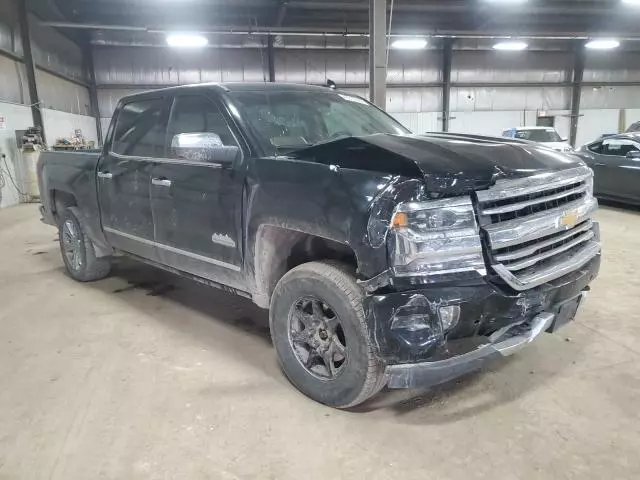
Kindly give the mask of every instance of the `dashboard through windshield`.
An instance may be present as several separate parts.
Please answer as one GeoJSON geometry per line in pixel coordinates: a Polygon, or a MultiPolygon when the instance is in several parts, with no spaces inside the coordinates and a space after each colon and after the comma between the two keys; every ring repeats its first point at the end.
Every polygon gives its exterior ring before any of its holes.
{"type": "Polygon", "coordinates": [[[340,92],[327,90],[315,92],[306,91],[272,92],[233,92],[233,99],[264,149],[271,153],[294,150],[325,142],[347,137],[363,136],[381,133],[390,134],[407,134],[412,133],[391,117],[360,97],[340,92]]]}

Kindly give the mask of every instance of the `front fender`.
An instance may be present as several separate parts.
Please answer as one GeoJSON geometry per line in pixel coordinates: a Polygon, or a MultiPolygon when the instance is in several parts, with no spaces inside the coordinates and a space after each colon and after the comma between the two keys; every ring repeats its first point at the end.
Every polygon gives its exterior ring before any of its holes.
{"type": "Polygon", "coordinates": [[[260,231],[266,225],[319,237],[346,245],[354,252],[357,260],[359,279],[369,279],[387,269],[386,246],[372,247],[367,239],[367,227],[372,203],[377,194],[393,179],[391,175],[375,172],[346,169],[312,162],[283,158],[265,158],[256,160],[250,165],[245,194],[246,229],[245,266],[250,281],[256,286],[256,256],[263,254],[255,248],[260,242],[260,231]]]}

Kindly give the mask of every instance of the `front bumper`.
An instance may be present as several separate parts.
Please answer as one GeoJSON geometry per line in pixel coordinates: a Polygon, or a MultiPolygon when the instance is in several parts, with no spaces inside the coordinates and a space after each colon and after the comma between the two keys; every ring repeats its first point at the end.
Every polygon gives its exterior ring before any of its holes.
{"type": "Polygon", "coordinates": [[[464,286],[435,287],[366,297],[364,304],[371,343],[380,359],[386,364],[390,388],[408,388],[430,386],[442,383],[482,367],[487,361],[514,353],[534,340],[545,331],[553,331],[573,318],[589,284],[597,276],[600,265],[600,254],[578,270],[533,289],[515,293],[507,287],[489,282],[464,286]],[[460,306],[460,316],[457,325],[443,337],[442,341],[427,348],[410,344],[391,329],[392,318],[398,310],[417,296],[426,297],[428,306],[425,315],[437,315],[440,307],[454,305],[460,306]]]}
{"type": "MultiPolygon", "coordinates": [[[[480,368],[487,362],[495,358],[509,356],[517,352],[532,342],[544,332],[552,328],[557,317],[555,314],[545,312],[536,316],[532,320],[514,324],[498,331],[486,338],[486,342],[476,349],[458,356],[438,361],[413,364],[395,365],[387,367],[386,374],[389,380],[388,388],[410,388],[435,385],[443,383],[480,368]]],[[[572,309],[574,303],[579,304],[584,294],[576,299],[569,301],[567,307],[572,309]]],[[[565,321],[572,320],[568,316],[565,321]]]]}

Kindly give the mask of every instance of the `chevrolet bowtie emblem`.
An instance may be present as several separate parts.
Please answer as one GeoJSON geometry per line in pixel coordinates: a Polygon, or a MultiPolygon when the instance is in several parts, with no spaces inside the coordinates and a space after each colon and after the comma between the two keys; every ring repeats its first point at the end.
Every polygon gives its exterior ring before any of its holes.
{"type": "Polygon", "coordinates": [[[578,222],[578,214],[574,211],[575,212],[570,212],[566,213],[560,218],[559,223],[562,226],[564,226],[568,228],[573,228],[578,222]]]}

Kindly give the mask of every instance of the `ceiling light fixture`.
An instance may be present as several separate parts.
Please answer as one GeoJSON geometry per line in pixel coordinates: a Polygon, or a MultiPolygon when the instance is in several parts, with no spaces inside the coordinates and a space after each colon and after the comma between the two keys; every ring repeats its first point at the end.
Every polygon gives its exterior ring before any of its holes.
{"type": "Polygon", "coordinates": [[[167,35],[166,40],[168,45],[175,47],[202,47],[208,45],[208,39],[203,36],[198,34],[180,33],[176,33],[167,35]]]}
{"type": "Polygon", "coordinates": [[[425,38],[402,38],[396,40],[392,42],[391,46],[395,49],[408,49],[412,50],[423,49],[427,46],[428,42],[425,38]]]}
{"type": "Polygon", "coordinates": [[[524,42],[520,41],[503,41],[505,42],[500,42],[493,45],[493,49],[497,50],[506,51],[520,51],[524,50],[528,48],[528,44],[524,42]]]}
{"type": "Polygon", "coordinates": [[[597,40],[592,40],[588,42],[585,46],[589,49],[602,50],[609,50],[617,48],[620,46],[620,41],[613,39],[595,39],[597,40]]]}

